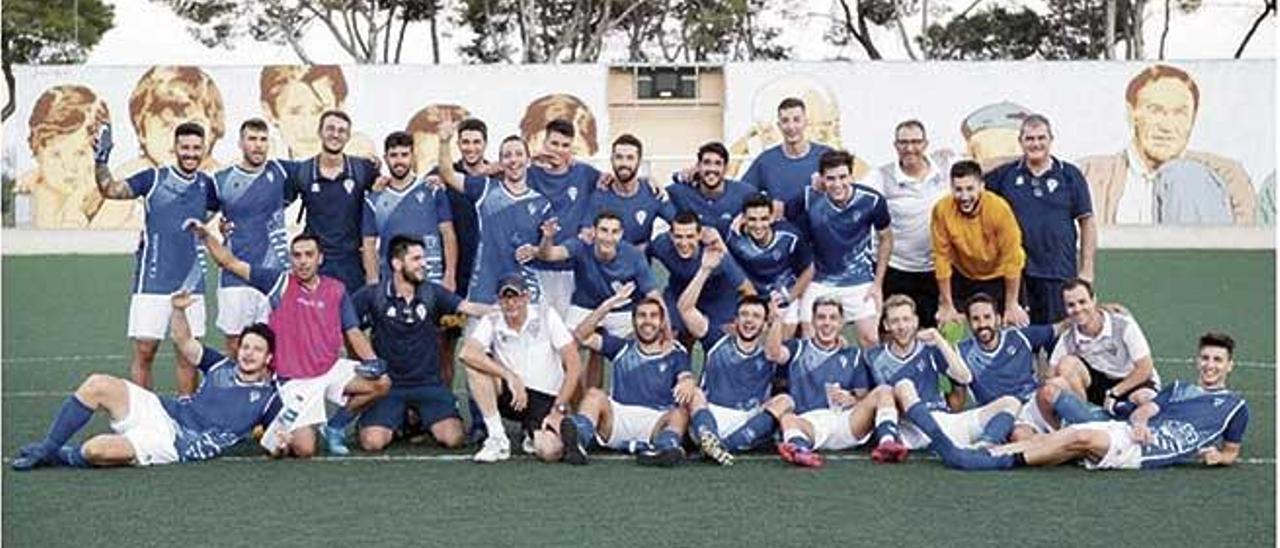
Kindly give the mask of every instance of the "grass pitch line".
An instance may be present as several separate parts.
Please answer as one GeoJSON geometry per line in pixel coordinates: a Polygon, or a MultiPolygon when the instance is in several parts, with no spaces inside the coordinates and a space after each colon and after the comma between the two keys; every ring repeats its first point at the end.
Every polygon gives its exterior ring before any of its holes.
{"type": "MultiPolygon", "coordinates": [[[[322,462],[471,462],[472,454],[436,454],[434,455],[361,455],[341,457],[322,456],[309,459],[322,462]]],[[[871,462],[871,456],[859,454],[823,454],[824,460],[832,461],[871,462]]],[[[611,454],[592,454],[590,458],[594,461],[625,462],[635,461],[632,455],[611,454]]],[[[779,456],[763,454],[749,454],[734,456],[735,462],[746,461],[780,461],[779,456]]],[[[1276,465],[1275,457],[1251,457],[1240,459],[1238,463],[1248,465],[1276,465]]],[[[258,462],[272,460],[265,456],[230,456],[217,459],[222,461],[241,462],[258,462]]],[[[922,460],[935,461],[940,460],[935,455],[913,454],[909,460],[922,460]]],[[[536,461],[534,457],[526,455],[512,455],[511,461],[536,461]]]]}

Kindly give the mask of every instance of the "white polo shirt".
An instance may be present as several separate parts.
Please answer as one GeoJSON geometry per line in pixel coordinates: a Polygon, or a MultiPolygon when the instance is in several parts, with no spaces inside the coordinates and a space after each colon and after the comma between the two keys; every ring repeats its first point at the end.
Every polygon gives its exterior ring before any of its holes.
{"type": "MultiPolygon", "coordinates": [[[[1128,375],[1132,371],[1137,360],[1147,357],[1151,354],[1148,342],[1134,319],[1130,317],[1116,314],[1103,310],[1103,323],[1101,331],[1097,336],[1091,337],[1081,332],[1077,325],[1061,335],[1050,357],[1050,365],[1056,367],[1064,356],[1073,355],[1080,357],[1092,368],[1113,379],[1120,379],[1128,375]]],[[[1153,380],[1159,385],[1159,376],[1153,372],[1153,380]]]]}
{"type": "Polygon", "coordinates": [[[893,243],[889,265],[894,269],[910,272],[928,272],[934,269],[932,253],[930,222],[932,210],[937,201],[951,192],[948,176],[950,165],[941,165],[945,160],[928,156],[929,168],[923,179],[917,180],[904,173],[896,161],[880,167],[868,175],[866,184],[879,191],[885,196],[890,214],[893,243]]]}
{"type": "Polygon", "coordinates": [[[495,312],[481,318],[470,335],[471,339],[490,351],[500,363],[520,376],[527,388],[552,396],[559,394],[564,378],[563,364],[558,351],[573,341],[572,335],[558,314],[549,306],[542,304],[529,304],[525,323],[517,330],[508,325],[501,312],[495,312]]]}

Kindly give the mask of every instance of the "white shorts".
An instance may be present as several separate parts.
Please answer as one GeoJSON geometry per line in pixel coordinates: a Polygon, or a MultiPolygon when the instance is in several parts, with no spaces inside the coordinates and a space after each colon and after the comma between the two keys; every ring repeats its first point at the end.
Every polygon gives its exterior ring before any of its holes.
{"type": "MultiPolygon", "coordinates": [[[[599,324],[611,335],[618,338],[627,338],[633,334],[632,314],[628,311],[609,312],[599,324]]],[[[565,323],[570,330],[575,330],[592,311],[581,307],[571,305],[565,317],[565,323]]]]}
{"type": "Polygon", "coordinates": [[[707,409],[711,412],[717,424],[718,434],[722,437],[726,437],[736,431],[747,423],[752,418],[763,411],[763,407],[758,407],[745,411],[732,408],[724,407],[708,403],[707,409]]]}
{"type": "Polygon", "coordinates": [[[1127,422],[1117,421],[1107,421],[1076,424],[1067,427],[1068,429],[1097,430],[1106,432],[1110,438],[1110,442],[1106,455],[1101,459],[1096,461],[1086,458],[1082,460],[1085,468],[1092,470],[1122,469],[1141,469],[1142,457],[1141,446],[1133,440],[1130,426],[1127,422]]]}
{"type": "Polygon", "coordinates": [[[865,298],[872,287],[872,283],[866,283],[853,286],[834,286],[813,281],[807,288],[800,301],[799,319],[803,322],[812,322],[813,303],[819,298],[825,296],[836,299],[842,304],[845,323],[877,318],[878,312],[874,301],[865,298]]]}
{"type": "Polygon", "coordinates": [[[177,432],[176,424],[167,412],[156,395],[125,379],[128,402],[128,415],[121,420],[111,422],[110,426],[114,432],[126,438],[132,446],[135,454],[134,464],[138,466],[175,463],[179,460],[175,444],[177,432]]]}
{"type": "Polygon", "coordinates": [[[1015,424],[1026,425],[1031,427],[1037,433],[1043,434],[1051,432],[1055,430],[1044,417],[1037,403],[1036,397],[1033,395],[1028,401],[1024,403],[1015,421],[1015,424]]]}
{"type": "MultiPolygon", "coordinates": [[[[130,301],[127,334],[128,338],[148,340],[165,340],[169,330],[169,321],[173,311],[170,295],[148,294],[132,294],[130,301]]],[[[206,309],[203,295],[193,295],[193,301],[186,311],[186,315],[193,337],[200,338],[205,336],[206,309]]]]}
{"type": "Polygon", "coordinates": [[[574,274],[572,270],[539,270],[535,269],[534,272],[540,288],[542,302],[552,307],[561,317],[565,317],[570,307],[574,284],[574,274]]]}
{"type": "Polygon", "coordinates": [[[827,408],[820,408],[803,413],[798,417],[810,423],[813,430],[813,449],[818,450],[843,450],[859,446],[865,443],[870,439],[872,433],[871,429],[861,438],[855,438],[852,432],[851,417],[854,409],[848,409],[837,411],[827,408]]]}
{"type": "MultiPolygon", "coordinates": [[[[975,408],[958,413],[952,413],[941,411],[931,411],[930,415],[953,444],[959,448],[971,448],[981,436],[983,428],[979,415],[980,409],[975,408]]],[[[900,430],[903,442],[909,449],[914,450],[926,448],[930,442],[930,438],[909,420],[905,420],[900,423],[900,430]]]]}
{"type": "Polygon", "coordinates": [[[357,361],[339,358],[326,374],[314,378],[290,380],[282,385],[279,390],[282,402],[297,411],[297,417],[289,430],[324,423],[328,418],[324,400],[339,406],[346,405],[348,398],[345,393],[346,386],[356,377],[355,368],[357,361]]]}
{"type": "Polygon", "coordinates": [[[217,289],[217,298],[218,310],[215,325],[223,334],[235,336],[241,334],[244,328],[256,323],[268,321],[271,310],[270,304],[266,296],[255,288],[249,287],[229,287],[217,289]]]}
{"type": "Polygon", "coordinates": [[[612,417],[610,438],[602,443],[607,447],[614,450],[625,450],[635,441],[649,441],[665,411],[642,406],[621,404],[610,399],[612,417]]]}

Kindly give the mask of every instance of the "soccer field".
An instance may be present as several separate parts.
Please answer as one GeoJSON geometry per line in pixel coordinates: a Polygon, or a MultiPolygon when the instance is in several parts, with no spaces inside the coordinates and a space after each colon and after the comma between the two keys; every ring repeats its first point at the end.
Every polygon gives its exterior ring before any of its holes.
{"type": "MultiPolygon", "coordinates": [[[[43,469],[23,474],[10,472],[6,463],[17,447],[42,435],[60,401],[91,371],[128,376],[128,345],[124,337],[130,257],[4,257],[3,283],[3,544],[16,547],[73,546],[566,546],[694,545],[741,546],[845,543],[894,546],[1273,546],[1275,537],[1275,273],[1273,252],[1203,251],[1100,251],[1099,300],[1123,302],[1135,313],[1150,341],[1163,379],[1195,379],[1191,361],[1197,335],[1208,329],[1226,330],[1237,338],[1237,367],[1229,383],[1250,401],[1251,417],[1241,465],[1220,471],[1188,467],[1165,471],[1089,473],[1075,466],[1004,473],[961,473],[919,452],[902,465],[874,465],[861,450],[834,457],[820,470],[793,469],[769,454],[748,455],[730,469],[695,463],[669,470],[647,469],[621,458],[598,458],[589,466],[543,465],[518,456],[506,464],[482,466],[468,462],[472,449],[450,453],[425,446],[397,446],[385,456],[269,462],[248,446],[229,458],[204,464],[113,470],[43,469]]],[[[173,389],[172,348],[163,347],[155,375],[161,391],[173,389]]],[[[99,417],[85,431],[104,432],[107,424],[99,417]]]]}

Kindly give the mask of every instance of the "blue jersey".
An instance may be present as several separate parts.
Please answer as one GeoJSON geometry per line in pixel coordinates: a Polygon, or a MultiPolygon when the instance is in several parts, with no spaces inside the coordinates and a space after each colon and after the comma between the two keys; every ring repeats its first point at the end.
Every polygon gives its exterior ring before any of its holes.
{"type": "MultiPolygon", "coordinates": [[[[258,172],[248,172],[237,166],[228,167],[214,174],[215,190],[222,216],[235,225],[226,242],[227,248],[238,258],[254,268],[286,268],[290,262],[284,210],[285,191],[289,174],[278,161],[272,160],[266,162],[258,172]]],[[[246,281],[224,269],[219,280],[220,287],[237,287],[248,286],[246,281]]]]}
{"type": "Polygon", "coordinates": [[[772,239],[764,244],[757,243],[747,234],[730,233],[726,245],[753,284],[758,294],[768,295],[775,290],[788,293],[795,284],[799,275],[812,264],[813,258],[811,248],[795,227],[786,222],[774,223],[772,239]]]}
{"type": "MultiPolygon", "coordinates": [[[[738,289],[747,278],[741,268],[731,256],[726,255],[719,266],[713,271],[705,284],[696,306],[711,322],[713,328],[729,322],[735,317],[738,299],[738,289]]],[[[678,322],[679,315],[674,305],[700,267],[702,255],[701,247],[689,258],[682,258],[676,250],[670,234],[663,234],[654,240],[645,250],[648,256],[658,260],[662,264],[669,274],[664,294],[673,322],[678,322]]]]}
{"type": "MultiPolygon", "coordinates": [[[[554,174],[540,166],[529,166],[526,177],[529,186],[547,198],[551,204],[552,216],[556,217],[560,228],[554,240],[558,244],[577,237],[579,227],[583,225],[591,198],[600,178],[600,172],[589,164],[573,161],[564,173],[554,174]]],[[[568,270],[573,267],[566,261],[551,263],[535,261],[534,267],[545,270],[568,270]]]]}
{"type": "Polygon", "coordinates": [[[740,182],[726,179],[722,184],[724,192],[712,197],[705,196],[696,184],[675,183],[666,187],[672,203],[677,211],[690,211],[696,214],[701,224],[713,228],[719,232],[722,237],[727,238],[734,218],[742,213],[743,205],[757,193],[754,187],[740,182]]]}
{"type": "Polygon", "coordinates": [[[213,179],[200,171],[185,177],[174,168],[164,167],[142,171],[128,178],[126,182],[134,196],[142,197],[145,208],[145,224],[135,256],[136,261],[133,282],[133,293],[168,295],[181,289],[203,294],[205,265],[204,247],[184,225],[188,219],[205,222],[209,211],[218,208],[213,179]]]}
{"type": "Polygon", "coordinates": [[[414,297],[406,300],[394,294],[394,282],[387,280],[377,285],[367,285],[352,297],[354,311],[361,319],[361,323],[371,327],[373,350],[387,365],[387,372],[394,386],[441,386],[437,322],[442,315],[455,313],[462,299],[435,283],[426,282],[417,286],[414,297]]]}
{"type": "Polygon", "coordinates": [[[970,388],[977,405],[985,405],[1003,396],[1013,396],[1026,403],[1034,394],[1038,384],[1034,376],[1034,362],[1036,353],[1043,349],[1051,349],[1056,339],[1051,325],[1033,325],[1023,328],[1005,328],[999,333],[996,347],[988,353],[972,335],[958,343],[958,353],[971,372],[973,378],[970,388]]]}
{"type": "Polygon", "coordinates": [[[1157,468],[1195,460],[1200,450],[1206,447],[1219,445],[1223,442],[1238,444],[1242,442],[1249,419],[1249,407],[1241,394],[1225,389],[1207,390],[1199,386],[1176,380],[1161,391],[1154,400],[1160,409],[1147,423],[1152,435],[1152,443],[1142,446],[1142,468],[1157,468]]]}
{"type": "Polygon", "coordinates": [[[750,352],[744,352],[737,343],[737,337],[732,334],[716,334],[705,337],[702,342],[706,350],[701,383],[701,387],[710,403],[723,407],[746,411],[760,407],[768,398],[777,365],[765,357],[762,344],[750,352]]]}
{"type": "Polygon", "coordinates": [[[833,286],[848,287],[873,282],[875,273],[875,231],[888,229],[890,218],[886,200],[880,193],[866,186],[854,184],[852,198],[843,206],[838,206],[825,194],[817,192],[811,188],[805,190],[802,217],[805,228],[812,239],[815,270],[815,281],[833,286]]]}
{"type": "Polygon", "coordinates": [[[675,405],[672,391],[681,373],[691,371],[689,353],[678,343],[674,343],[671,349],[662,354],[646,354],[634,339],[621,339],[605,333],[602,337],[602,354],[609,359],[612,367],[612,378],[611,399],[621,404],[642,406],[654,409],[668,409],[675,405]]]}
{"type": "Polygon", "coordinates": [[[675,208],[668,198],[658,196],[646,181],[641,180],[635,194],[624,197],[619,195],[612,189],[596,190],[592,196],[586,213],[583,217],[581,227],[593,227],[596,216],[603,211],[609,211],[618,215],[621,219],[623,227],[623,241],[639,246],[647,244],[653,235],[653,226],[656,219],[661,218],[670,223],[676,214],[675,208]]]}
{"type": "MultiPolygon", "coordinates": [[[[447,186],[445,192],[448,200],[458,245],[458,254],[456,266],[456,286],[458,295],[467,295],[469,290],[471,275],[474,268],[476,254],[480,239],[478,220],[475,205],[465,194],[447,186]]],[[[466,173],[463,161],[459,160],[454,163],[454,170],[460,174],[466,173]]],[[[432,168],[430,175],[438,174],[438,168],[432,168]]]]}
{"type": "Polygon", "coordinates": [[[305,211],[306,231],[318,237],[324,258],[319,271],[343,282],[350,294],[364,285],[364,276],[360,253],[362,242],[362,221],[365,194],[379,175],[376,165],[369,159],[344,155],[344,168],[336,178],[328,179],[321,175],[317,158],[313,157],[302,162],[285,164],[290,173],[290,183],[285,198],[290,202],[300,197],[305,211]]]}
{"type": "Polygon", "coordinates": [[[785,215],[787,219],[797,219],[799,199],[805,188],[809,188],[813,176],[818,170],[821,156],[832,149],[820,143],[810,142],[808,154],[798,158],[791,158],[786,155],[781,144],[768,149],[758,155],[742,178],[742,182],[752,186],[771,198],[782,202],[788,206],[785,215]]]}
{"type": "Polygon", "coordinates": [[[1022,233],[1022,240],[1027,259],[1025,269],[1027,275],[1064,281],[1077,275],[1077,232],[1076,219],[1092,215],[1091,197],[1087,182],[1078,167],[1053,157],[1050,169],[1039,177],[1032,175],[1023,159],[1002,166],[984,176],[987,189],[1003,197],[1012,207],[1022,233]]]}
{"type": "Polygon", "coordinates": [[[468,176],[465,180],[465,194],[475,204],[481,237],[468,298],[472,302],[491,304],[496,302],[497,285],[504,276],[513,273],[521,273],[530,289],[532,298],[536,301],[540,299],[539,285],[531,268],[516,261],[515,250],[525,244],[538,245],[540,238],[540,224],[552,215],[551,205],[548,199],[530,188],[520,195],[512,194],[500,180],[487,177],[468,176]]]}
{"type": "Polygon", "coordinates": [[[197,461],[214,458],[249,435],[255,426],[269,424],[280,407],[274,386],[270,380],[244,382],[237,376],[237,364],[214,349],[206,346],[198,366],[203,373],[200,385],[193,395],[174,398],[161,396],[160,401],[168,414],[176,424],[177,435],[175,443],[180,462],[197,461]]]}
{"type": "Polygon", "coordinates": [[[857,347],[839,347],[832,349],[822,349],[811,338],[788,340],[786,344],[791,356],[787,364],[788,392],[794,401],[796,414],[801,414],[815,409],[826,408],[829,404],[825,387],[830,383],[838,384],[842,389],[851,390],[862,387],[857,379],[862,374],[859,368],[860,352],[857,347]]]}
{"type": "MultiPolygon", "coordinates": [[[[590,310],[597,307],[614,294],[617,287],[628,282],[634,282],[636,287],[632,301],[643,296],[656,288],[656,282],[643,253],[635,247],[625,242],[618,242],[616,256],[606,263],[595,256],[595,246],[575,238],[563,244],[570,254],[570,261],[574,270],[574,285],[571,301],[572,305],[590,310]]],[[[617,311],[629,311],[634,307],[633,302],[629,301],[617,311]]]]}
{"type": "Polygon", "coordinates": [[[946,372],[946,361],[940,350],[936,347],[915,342],[910,352],[904,357],[895,356],[888,348],[887,343],[878,345],[863,352],[861,365],[863,373],[857,383],[857,388],[869,388],[882,385],[893,386],[904,379],[912,381],[922,401],[932,410],[947,411],[947,404],[940,390],[938,380],[940,375],[946,372]]]}
{"type": "Polygon", "coordinates": [[[420,180],[416,180],[404,189],[398,191],[390,187],[378,192],[371,192],[366,196],[362,224],[362,236],[378,238],[380,279],[390,279],[390,240],[397,235],[406,235],[420,239],[424,245],[427,280],[440,283],[443,279],[445,269],[443,245],[440,224],[452,222],[452,214],[447,197],[441,189],[430,187],[420,180]]]}

